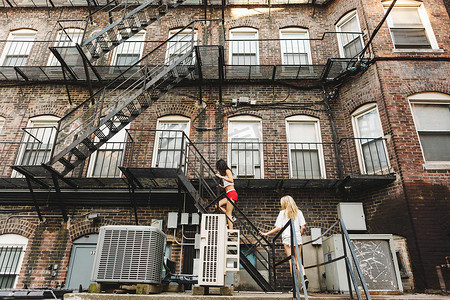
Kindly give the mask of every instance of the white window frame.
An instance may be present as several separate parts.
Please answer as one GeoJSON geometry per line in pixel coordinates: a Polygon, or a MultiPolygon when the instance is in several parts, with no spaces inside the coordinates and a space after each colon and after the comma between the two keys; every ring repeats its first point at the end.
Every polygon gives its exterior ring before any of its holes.
{"type": "MultiPolygon", "coordinates": [[[[181,55],[186,53],[188,51],[180,51],[179,47],[183,47],[184,46],[180,44],[182,43],[188,43],[192,41],[190,38],[186,40],[182,37],[181,40],[170,41],[167,43],[166,58],[165,57],[166,64],[170,64],[171,60],[171,56],[177,51],[179,51],[178,55],[181,55]]],[[[191,28],[187,28],[183,30],[183,31],[179,33],[177,37],[179,38],[181,36],[188,37],[192,37],[192,30],[191,28]]],[[[170,38],[180,31],[180,29],[174,29],[169,31],[169,35],[168,38],[170,38]]],[[[194,43],[194,47],[197,43],[197,31],[198,30],[194,29],[194,37],[193,35],[194,43]]],[[[192,63],[193,65],[195,61],[193,59],[192,63]]],[[[192,55],[195,55],[193,51],[192,55]]]]}
{"type": "Polygon", "coordinates": [[[24,49],[23,53],[18,53],[26,55],[26,59],[24,64],[14,66],[22,66],[26,65],[33,47],[33,43],[37,33],[37,31],[29,29],[18,29],[20,30],[15,30],[9,33],[7,41],[0,57],[0,66],[3,66],[6,60],[9,55],[14,54],[9,52],[12,48],[16,44],[23,42],[28,46],[26,48],[22,48],[22,46],[19,46],[19,49],[22,50],[24,49]],[[30,39],[15,41],[15,40],[16,37],[27,37],[30,39]]]}
{"type": "MultiPolygon", "coordinates": [[[[125,151],[125,144],[127,137],[127,133],[126,129],[129,129],[130,124],[126,124],[128,125],[123,128],[97,150],[90,156],[87,173],[87,177],[102,178],[121,178],[121,172],[117,175],[115,175],[116,171],[108,168],[108,169],[105,175],[102,169],[100,176],[97,176],[93,173],[96,169],[97,162],[99,151],[107,152],[115,150],[118,151],[122,151],[122,157],[117,162],[117,169],[123,163],[125,151]],[[110,175],[111,172],[115,174],[110,175]]],[[[109,134],[109,129],[104,125],[102,126],[106,127],[102,129],[103,132],[107,131],[106,135],[109,134]]],[[[121,124],[118,122],[114,122],[115,127],[121,124]]],[[[99,140],[96,136],[94,141],[98,142],[99,140]]]]}
{"type": "Polygon", "coordinates": [[[383,149],[386,157],[387,166],[383,168],[379,168],[375,169],[369,173],[366,166],[362,146],[362,141],[358,138],[363,138],[361,136],[359,127],[357,121],[358,118],[376,109],[376,118],[379,123],[381,131],[381,135],[377,137],[366,137],[369,138],[384,138],[383,129],[379,112],[378,107],[376,103],[370,103],[362,106],[355,110],[352,114],[352,122],[355,138],[355,145],[358,157],[359,166],[362,174],[375,174],[384,173],[391,170],[390,160],[385,140],[382,140],[383,149]]]}
{"type": "MultiPolygon", "coordinates": [[[[430,42],[431,50],[436,50],[440,48],[439,47],[430,22],[426,11],[422,2],[418,1],[410,0],[399,0],[395,3],[394,7],[417,7],[419,15],[427,37],[429,42],[430,42]]],[[[393,45],[395,51],[407,51],[412,49],[416,51],[423,51],[425,52],[430,50],[429,48],[413,48],[415,47],[407,48],[396,48],[393,35],[390,28],[394,28],[392,20],[390,14],[387,19],[387,23],[389,28],[393,45]]],[[[392,1],[385,1],[382,3],[385,13],[392,2],[392,1]]]]}
{"type": "Polygon", "coordinates": [[[285,54],[298,54],[293,52],[287,52],[286,45],[283,40],[301,39],[302,40],[297,40],[298,44],[304,40],[304,47],[306,51],[307,57],[307,61],[306,65],[312,65],[312,60],[311,49],[309,39],[309,33],[308,29],[297,27],[288,27],[286,28],[280,29],[280,43],[282,63],[284,65],[288,64],[287,63],[285,58],[285,54]],[[292,39],[292,36],[285,36],[288,34],[296,34],[299,36],[292,39]],[[304,37],[301,36],[304,35],[304,37]]]}
{"type": "Polygon", "coordinates": [[[417,121],[414,115],[413,106],[415,104],[445,104],[450,105],[450,95],[445,94],[436,92],[424,92],[426,93],[421,93],[413,95],[407,98],[409,102],[411,113],[415,126],[417,136],[421,149],[422,155],[424,162],[423,167],[426,169],[450,169],[450,161],[427,161],[425,158],[424,152],[419,132],[417,129],[417,121]]]}
{"type": "Polygon", "coordinates": [[[5,125],[5,118],[1,116],[0,117],[0,134],[2,133],[4,125],[5,125]]]}
{"type": "MultiPolygon", "coordinates": [[[[57,122],[61,119],[60,118],[52,115],[41,115],[43,116],[31,117],[27,123],[27,127],[25,128],[42,127],[48,127],[57,126],[57,122]]],[[[26,151],[26,145],[24,144],[22,145],[21,145],[20,149],[16,158],[16,165],[21,165],[26,151]]],[[[11,177],[15,178],[19,178],[23,177],[21,174],[14,170],[13,169],[11,176],[11,177]]],[[[24,138],[28,135],[25,132],[23,136],[24,138]]],[[[55,133],[56,135],[56,131],[55,129],[55,133]]],[[[24,142],[26,141],[21,141],[24,142]]]]}
{"type": "Polygon", "coordinates": [[[0,235],[0,247],[22,247],[21,253],[19,259],[17,266],[17,268],[15,271],[15,278],[13,286],[13,288],[16,288],[23,262],[24,256],[28,242],[28,239],[20,235],[14,234],[2,234],[4,235],[0,235]]]}
{"type": "MultiPolygon", "coordinates": [[[[83,36],[83,30],[78,28],[66,28],[68,29],[60,30],[58,31],[56,37],[55,44],[54,42],[53,47],[64,47],[75,46],[76,43],[81,44],[83,36]]],[[[58,60],[53,54],[51,52],[48,61],[47,66],[60,66],[60,62],[58,60]]]]}
{"type": "MultiPolygon", "coordinates": [[[[251,41],[255,40],[254,42],[256,45],[256,53],[255,51],[256,59],[256,65],[259,65],[260,60],[259,57],[259,33],[258,29],[257,29],[250,27],[240,27],[238,28],[230,29],[229,34],[230,34],[230,38],[229,47],[229,65],[234,65],[233,62],[233,51],[234,43],[240,43],[240,42],[236,40],[239,40],[239,34],[255,34],[255,38],[254,39],[244,40],[244,39],[241,41],[251,41]]],[[[244,52],[245,54],[248,53],[255,53],[253,52],[244,52]]],[[[239,66],[239,63],[235,65],[239,66]]]]}
{"type": "MultiPolygon", "coordinates": [[[[343,26],[354,19],[355,19],[357,24],[360,31],[360,32],[357,33],[361,33],[361,26],[360,24],[358,15],[356,10],[354,10],[341,17],[341,18],[336,25],[336,31],[339,33],[343,32],[342,27],[343,26]]],[[[348,43],[344,45],[342,39],[343,38],[342,34],[338,34],[337,37],[338,40],[339,50],[341,58],[347,58],[345,55],[344,46],[348,45],[348,43]]],[[[364,43],[363,39],[362,34],[358,34],[358,38],[360,41],[362,47],[360,48],[363,49],[364,47],[364,43]]]]}
{"type": "Polygon", "coordinates": [[[263,140],[262,119],[258,117],[249,115],[243,115],[241,116],[236,116],[228,118],[228,131],[227,138],[228,142],[227,157],[227,161],[232,170],[234,167],[232,164],[232,143],[230,135],[233,122],[238,123],[258,123],[260,131],[259,133],[260,137],[260,141],[257,143],[260,143],[259,153],[260,159],[259,165],[260,171],[260,177],[258,178],[255,170],[253,170],[253,175],[249,174],[240,174],[239,170],[239,166],[235,166],[236,171],[233,173],[239,178],[249,178],[264,179],[264,160],[263,149],[262,144],[263,140]]]}
{"type": "MultiPolygon", "coordinates": [[[[170,123],[179,124],[183,123],[187,124],[186,129],[184,132],[187,137],[191,136],[190,135],[190,128],[191,122],[190,118],[184,116],[178,115],[168,115],[170,116],[166,116],[158,118],[157,123],[154,145],[152,161],[151,165],[155,168],[165,168],[165,166],[161,166],[157,165],[158,161],[159,147],[158,147],[160,136],[161,138],[161,123],[170,123]]],[[[187,152],[186,154],[185,152],[186,157],[188,156],[187,152]]]]}
{"type": "Polygon", "coordinates": [[[146,35],[146,30],[142,30],[140,31],[130,38],[123,42],[113,50],[113,53],[111,63],[112,66],[124,67],[128,67],[132,65],[119,65],[117,64],[118,56],[122,54],[131,54],[135,55],[138,54],[138,58],[137,61],[141,60],[143,55],[144,43],[146,35]],[[125,49],[129,50],[131,46],[133,48],[133,52],[129,53],[128,52],[122,53],[125,49]]]}
{"type": "MultiPolygon", "coordinates": [[[[320,123],[320,119],[314,117],[303,115],[295,115],[297,116],[292,116],[285,119],[285,123],[287,139],[288,143],[309,143],[306,141],[291,140],[290,128],[290,124],[297,123],[314,123],[316,135],[316,141],[317,145],[317,149],[312,150],[318,150],[319,169],[321,173],[319,178],[313,177],[315,178],[304,178],[307,179],[326,179],[326,172],[324,156],[322,143],[320,123]]],[[[291,163],[292,161],[292,156],[291,152],[296,149],[291,149],[289,145],[288,148],[289,170],[290,178],[298,179],[294,176],[293,167],[291,163]]]]}

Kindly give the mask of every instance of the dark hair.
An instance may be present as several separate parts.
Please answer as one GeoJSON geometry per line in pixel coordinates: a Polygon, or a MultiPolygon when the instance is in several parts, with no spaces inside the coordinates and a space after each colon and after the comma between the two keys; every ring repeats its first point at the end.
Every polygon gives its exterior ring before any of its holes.
{"type": "Polygon", "coordinates": [[[220,175],[225,176],[226,176],[226,170],[230,169],[227,164],[223,159],[219,159],[216,163],[216,168],[220,174],[220,175]]]}

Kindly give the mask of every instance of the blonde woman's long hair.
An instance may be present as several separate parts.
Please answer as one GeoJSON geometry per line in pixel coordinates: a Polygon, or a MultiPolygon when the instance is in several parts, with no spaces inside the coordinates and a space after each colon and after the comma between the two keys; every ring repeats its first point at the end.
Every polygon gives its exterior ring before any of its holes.
{"type": "Polygon", "coordinates": [[[295,219],[298,213],[298,208],[294,200],[291,196],[287,195],[280,199],[281,207],[284,211],[285,209],[285,215],[290,219],[295,219]]]}

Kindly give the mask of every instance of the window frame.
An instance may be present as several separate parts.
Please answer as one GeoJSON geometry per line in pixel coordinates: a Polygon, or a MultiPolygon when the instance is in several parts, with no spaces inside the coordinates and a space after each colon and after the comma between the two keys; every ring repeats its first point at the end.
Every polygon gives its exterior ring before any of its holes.
{"type": "Polygon", "coordinates": [[[351,114],[353,131],[354,131],[355,141],[355,145],[358,158],[358,162],[361,173],[367,175],[382,174],[386,171],[390,172],[391,168],[390,159],[387,149],[386,141],[384,139],[384,133],[382,124],[379,112],[377,103],[368,103],[358,108],[351,114]],[[357,122],[358,118],[374,110],[376,110],[376,117],[381,129],[381,133],[379,137],[367,137],[367,139],[373,138],[374,139],[380,138],[382,141],[383,149],[385,154],[387,166],[375,169],[369,172],[366,165],[362,143],[360,139],[364,139],[364,137],[361,137],[360,130],[357,122]]]}
{"type": "MultiPolygon", "coordinates": [[[[49,128],[55,126],[55,135],[56,131],[57,124],[60,118],[53,115],[42,115],[40,116],[32,117],[28,120],[26,128],[43,127],[47,127],[49,128]],[[37,127],[36,125],[37,122],[37,127]]],[[[24,140],[26,136],[25,132],[21,141],[22,145],[19,148],[18,154],[17,154],[15,162],[16,165],[21,165],[25,154],[27,150],[26,148],[27,146],[24,140]]],[[[13,169],[11,176],[13,178],[21,178],[23,177],[20,173],[13,169]]],[[[30,150],[33,151],[44,151],[42,150],[30,150]]],[[[49,147],[53,149],[53,144],[49,147]]],[[[47,158],[50,159],[51,157],[47,158]]]]}
{"type": "MultiPolygon", "coordinates": [[[[259,124],[259,135],[260,141],[258,142],[260,146],[258,150],[260,159],[259,164],[260,170],[260,174],[259,178],[255,175],[257,175],[254,168],[253,172],[253,176],[249,175],[239,175],[238,165],[236,165],[236,172],[234,172],[237,178],[248,178],[252,177],[253,179],[265,179],[264,168],[264,160],[263,137],[262,118],[250,115],[238,115],[240,116],[235,116],[228,118],[227,137],[228,146],[227,149],[227,160],[229,165],[231,169],[233,169],[232,158],[232,141],[230,135],[232,126],[232,123],[255,123],[259,124]]],[[[256,165],[252,166],[255,167],[256,165]]]]}
{"type": "MultiPolygon", "coordinates": [[[[90,155],[86,176],[92,178],[121,178],[121,173],[118,168],[124,160],[126,148],[127,133],[126,129],[130,129],[130,124],[126,124],[128,125],[123,128],[104,144],[90,155]],[[116,160],[117,164],[118,175],[115,175],[116,171],[112,170],[109,167],[105,175],[102,168],[101,175],[98,176],[94,175],[97,165],[97,160],[100,152],[108,152],[110,151],[122,151],[122,155],[119,163],[119,160],[116,160]],[[112,148],[108,147],[108,143],[112,144],[112,148]],[[118,143],[119,145],[115,147],[114,143],[118,143]],[[110,175],[111,171],[115,174],[110,175]]],[[[114,122],[114,126],[119,126],[121,122],[114,122]]],[[[98,142],[99,141],[98,137],[95,137],[95,141],[98,142]]],[[[105,127],[104,131],[108,128],[104,125],[105,127]]]]}
{"type": "MultiPolygon", "coordinates": [[[[244,41],[254,41],[256,43],[256,47],[255,58],[256,62],[255,66],[259,66],[260,64],[259,45],[259,30],[255,28],[251,27],[239,27],[237,28],[233,28],[229,30],[230,41],[229,42],[229,57],[228,61],[229,65],[238,66],[248,66],[249,64],[233,64],[233,53],[234,55],[233,48],[234,43],[239,43],[240,39],[232,35],[237,35],[247,33],[254,33],[256,38],[248,40],[241,40],[244,41]]],[[[245,53],[243,54],[247,54],[247,52],[243,52],[245,53]]],[[[254,53],[252,52],[248,52],[249,53],[254,53]]],[[[250,64],[252,67],[253,65],[250,64]]]]}
{"type": "Polygon", "coordinates": [[[8,36],[7,41],[3,50],[0,56],[0,66],[4,66],[5,63],[8,57],[9,55],[10,57],[9,51],[10,51],[13,44],[14,43],[19,43],[21,42],[30,43],[31,46],[28,46],[26,50],[26,58],[24,63],[19,65],[13,65],[18,67],[23,66],[25,66],[30,56],[32,49],[34,45],[34,41],[36,37],[37,33],[37,31],[32,29],[19,29],[17,30],[11,31],[8,36]],[[18,36],[24,37],[28,37],[31,38],[26,40],[20,41],[14,41],[14,38],[18,36]]]}
{"type": "Polygon", "coordinates": [[[320,119],[318,118],[306,115],[296,115],[285,118],[286,138],[288,145],[289,173],[289,177],[292,179],[326,179],[327,177],[326,170],[324,153],[323,149],[321,129],[320,124],[320,119]],[[291,140],[290,128],[290,124],[294,123],[314,123],[315,129],[316,137],[317,149],[313,149],[318,151],[318,155],[319,169],[321,173],[319,178],[302,178],[294,177],[292,161],[292,150],[296,150],[290,148],[290,143],[309,143],[311,142],[295,141],[291,140]]]}
{"type": "Polygon", "coordinates": [[[17,268],[15,272],[15,277],[12,289],[16,288],[18,281],[20,273],[22,267],[26,249],[29,241],[26,237],[16,234],[3,234],[1,235],[0,236],[0,248],[3,247],[22,247],[21,254],[18,261],[17,268]]]}
{"type": "MultiPolygon", "coordinates": [[[[159,140],[161,136],[162,129],[160,129],[161,123],[170,123],[179,124],[183,123],[187,124],[186,129],[184,132],[187,137],[189,137],[190,133],[191,119],[187,117],[180,115],[167,115],[169,116],[165,116],[158,118],[156,128],[154,144],[152,159],[151,166],[154,168],[167,168],[159,166],[158,158],[159,152],[159,140]]],[[[188,157],[188,153],[185,153],[186,157],[188,157]]]]}
{"type": "Polygon", "coordinates": [[[6,119],[4,117],[0,116],[0,135],[3,131],[3,129],[6,122],[6,119]]]}
{"type": "MultiPolygon", "coordinates": [[[[357,33],[362,33],[358,15],[357,10],[353,10],[342,16],[336,24],[335,26],[336,30],[336,32],[340,33],[343,32],[342,27],[352,20],[355,19],[358,27],[361,31],[357,33]]],[[[346,57],[345,54],[344,46],[346,46],[350,43],[348,43],[344,45],[342,39],[342,35],[338,33],[337,37],[339,49],[339,51],[341,58],[353,58],[351,57],[346,57]]],[[[362,34],[359,34],[359,40],[361,45],[361,49],[365,48],[364,47],[364,42],[362,34]]]]}
{"type": "MultiPolygon", "coordinates": [[[[139,55],[136,62],[135,63],[142,59],[146,35],[146,31],[145,30],[141,30],[133,36],[120,44],[120,45],[116,47],[113,51],[111,59],[111,63],[110,65],[114,67],[120,67],[127,68],[131,66],[132,65],[118,65],[117,62],[119,55],[124,54],[133,54],[133,55],[137,54],[137,51],[132,53],[122,53],[119,51],[124,50],[126,44],[131,45],[131,43],[133,43],[139,45],[139,55]]],[[[118,35],[119,35],[120,38],[120,32],[118,35]]],[[[133,48],[134,50],[134,45],[133,48]]]]}
{"type": "MultiPolygon", "coordinates": [[[[192,41],[190,40],[186,41],[182,41],[176,40],[178,41],[169,41],[167,44],[166,54],[165,59],[166,64],[170,64],[172,60],[171,61],[171,56],[176,53],[173,51],[171,51],[171,47],[173,47],[169,45],[175,45],[182,42],[183,43],[187,43],[192,41]]],[[[192,30],[191,28],[187,28],[183,30],[183,31],[178,34],[187,36],[189,35],[192,36],[192,30]]],[[[169,39],[179,32],[181,28],[177,28],[179,29],[175,29],[169,30],[168,40],[169,39]]],[[[194,38],[193,36],[194,42],[194,46],[197,45],[197,38],[198,30],[193,28],[194,32],[194,38]]],[[[194,57],[195,60],[195,52],[191,53],[194,57]]],[[[184,54],[187,52],[185,51],[181,53],[179,54],[184,54]]],[[[192,64],[196,63],[193,59],[192,64]]]]}
{"type": "MultiPolygon", "coordinates": [[[[423,165],[424,169],[431,169],[429,170],[438,169],[450,169],[450,161],[427,161],[425,157],[423,146],[421,141],[419,132],[417,124],[417,118],[414,114],[413,105],[418,104],[432,105],[433,104],[444,105],[446,104],[450,106],[450,95],[444,93],[434,92],[426,92],[422,93],[418,93],[408,97],[409,106],[413,120],[418,141],[420,146],[422,156],[424,163],[423,165]]],[[[444,129],[439,132],[445,131],[444,129]]]]}
{"type": "MultiPolygon", "coordinates": [[[[421,51],[438,50],[439,48],[435,35],[430,22],[428,16],[427,12],[422,2],[417,1],[413,0],[398,0],[394,6],[394,7],[416,7],[423,26],[424,27],[426,36],[430,44],[430,48],[418,48],[413,46],[408,48],[404,47],[399,48],[395,46],[395,40],[391,28],[394,28],[391,15],[389,15],[386,21],[389,28],[390,33],[393,46],[395,51],[409,51],[407,50],[421,51]]],[[[385,13],[392,2],[393,1],[387,0],[389,1],[383,1],[382,3],[385,13]]]]}
{"type": "MultiPolygon", "coordinates": [[[[297,27],[287,27],[280,29],[279,33],[280,35],[280,43],[281,57],[282,65],[289,65],[285,63],[285,54],[290,54],[291,52],[287,52],[286,51],[286,45],[281,41],[284,40],[305,40],[306,42],[304,46],[306,51],[307,57],[307,64],[305,65],[312,65],[312,61],[311,46],[309,40],[309,30],[305,28],[297,27]],[[283,35],[288,34],[305,34],[305,38],[297,38],[291,39],[287,38],[283,38],[283,35]]],[[[293,52],[291,53],[294,54],[298,54],[293,52]]],[[[298,65],[302,65],[304,64],[300,64],[298,65]]]]}
{"type": "MultiPolygon", "coordinates": [[[[52,47],[66,47],[75,46],[76,43],[81,44],[84,32],[82,29],[78,28],[69,28],[65,29],[62,29],[57,32],[55,41],[52,47]],[[73,40],[71,41],[69,40],[65,40],[69,38],[73,40]],[[73,38],[76,37],[78,38],[73,38]]],[[[47,66],[60,66],[60,63],[53,53],[50,53],[47,64],[47,66]]]]}

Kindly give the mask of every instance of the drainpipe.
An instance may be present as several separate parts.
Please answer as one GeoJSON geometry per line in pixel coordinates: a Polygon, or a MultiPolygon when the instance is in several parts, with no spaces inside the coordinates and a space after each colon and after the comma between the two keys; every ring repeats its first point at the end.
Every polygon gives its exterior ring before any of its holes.
{"type": "Polygon", "coordinates": [[[337,97],[337,93],[338,91],[337,87],[330,92],[326,90],[325,86],[322,86],[323,96],[323,101],[325,105],[330,124],[331,125],[332,135],[336,157],[339,179],[343,180],[343,169],[342,162],[340,154],[338,134],[337,133],[333,115],[329,102],[329,99],[332,99],[337,97]]]}

